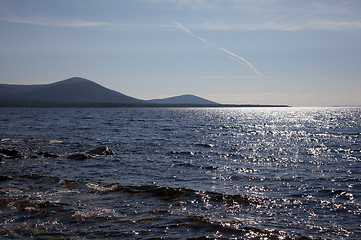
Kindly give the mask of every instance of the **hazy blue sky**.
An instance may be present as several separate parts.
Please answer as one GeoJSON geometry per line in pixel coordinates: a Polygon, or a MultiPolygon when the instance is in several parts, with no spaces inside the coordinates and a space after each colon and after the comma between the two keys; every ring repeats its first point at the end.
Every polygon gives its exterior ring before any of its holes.
{"type": "Polygon", "coordinates": [[[361,0],[355,0],[120,0],[0,0],[0,82],[26,84],[54,82],[76,76],[87,78],[107,87],[131,96],[144,99],[158,98],[190,93],[223,103],[289,104],[295,106],[322,106],[346,104],[361,104],[361,0]]]}

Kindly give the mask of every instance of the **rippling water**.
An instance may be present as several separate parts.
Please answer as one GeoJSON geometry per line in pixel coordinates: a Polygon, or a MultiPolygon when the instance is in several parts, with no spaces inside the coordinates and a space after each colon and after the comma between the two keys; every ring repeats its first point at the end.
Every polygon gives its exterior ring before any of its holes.
{"type": "Polygon", "coordinates": [[[228,239],[297,239],[301,238],[340,239],[361,239],[361,108],[171,108],[63,109],[2,109],[0,111],[0,147],[18,149],[25,157],[21,159],[2,159],[0,166],[0,238],[14,239],[33,237],[39,239],[111,238],[148,239],[152,238],[177,239],[207,238],[228,239]],[[104,144],[118,154],[112,156],[97,156],[83,160],[66,159],[66,155],[91,149],[104,144]],[[59,155],[55,158],[36,154],[43,151],[59,155]]]}

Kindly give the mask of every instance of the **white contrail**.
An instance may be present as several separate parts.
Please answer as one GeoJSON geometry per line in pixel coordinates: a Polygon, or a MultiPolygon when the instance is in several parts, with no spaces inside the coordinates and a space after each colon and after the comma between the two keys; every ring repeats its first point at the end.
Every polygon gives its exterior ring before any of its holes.
{"type": "Polygon", "coordinates": [[[253,70],[257,75],[262,76],[264,75],[258,71],[252,64],[240,56],[229,51],[223,48],[219,48],[219,49],[228,54],[242,61],[252,70],[253,70]]]}
{"type": "Polygon", "coordinates": [[[191,36],[215,48],[216,48],[224,53],[231,56],[231,59],[242,63],[257,74],[257,75],[261,76],[265,76],[257,70],[252,64],[240,56],[227,50],[223,48],[221,48],[208,41],[205,39],[198,36],[193,33],[179,22],[173,21],[177,26],[191,36]]]}
{"type": "Polygon", "coordinates": [[[183,30],[188,34],[193,37],[213,47],[219,48],[205,39],[198,36],[194,34],[188,29],[184,26],[178,22],[174,21],[174,22],[179,28],[183,30]]]}

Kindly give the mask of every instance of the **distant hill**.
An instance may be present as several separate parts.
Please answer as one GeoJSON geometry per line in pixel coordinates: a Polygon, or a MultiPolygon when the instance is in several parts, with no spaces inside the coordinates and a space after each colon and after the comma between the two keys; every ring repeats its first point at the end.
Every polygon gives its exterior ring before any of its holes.
{"type": "Polygon", "coordinates": [[[207,107],[287,107],[287,105],[225,105],[190,94],[160,99],[155,99],[147,101],[131,97],[110,89],[104,87],[92,81],[78,77],[75,77],[49,84],[26,85],[12,84],[0,84],[0,107],[120,107],[124,106],[135,107],[207,107]]]}
{"type": "Polygon", "coordinates": [[[172,97],[161,99],[156,99],[146,101],[149,103],[158,104],[160,104],[185,105],[220,105],[219,103],[208,100],[197,96],[188,94],[189,95],[184,95],[172,97]]]}
{"type": "Polygon", "coordinates": [[[104,87],[96,83],[86,79],[78,77],[74,77],[65,80],[49,84],[33,85],[0,84],[0,105],[19,106],[24,106],[33,105],[37,106],[56,105],[70,105],[111,104],[121,104],[126,105],[145,104],[145,101],[131,97],[104,87]]]}

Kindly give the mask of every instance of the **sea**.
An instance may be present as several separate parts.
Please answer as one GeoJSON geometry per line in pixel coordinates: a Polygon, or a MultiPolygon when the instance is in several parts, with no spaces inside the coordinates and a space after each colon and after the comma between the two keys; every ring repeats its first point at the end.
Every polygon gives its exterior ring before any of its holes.
{"type": "Polygon", "coordinates": [[[306,108],[289,107],[285,108],[0,108],[0,149],[14,149],[23,155],[19,158],[8,158],[3,156],[0,165],[0,239],[303,239],[361,239],[361,108],[306,108]],[[84,159],[68,159],[71,154],[89,151],[100,146],[107,146],[115,155],[92,155],[84,159]]]}

